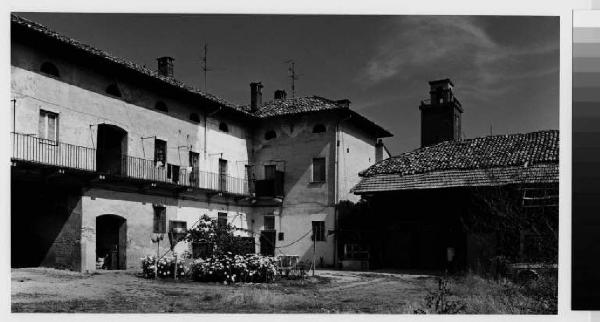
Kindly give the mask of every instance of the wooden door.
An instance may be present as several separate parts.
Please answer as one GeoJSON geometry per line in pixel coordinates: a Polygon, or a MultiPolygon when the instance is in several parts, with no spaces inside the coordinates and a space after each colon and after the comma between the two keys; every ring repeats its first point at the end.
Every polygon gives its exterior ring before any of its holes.
{"type": "Polygon", "coordinates": [[[275,252],[275,245],[276,231],[274,230],[267,230],[265,231],[261,231],[260,240],[260,251],[261,255],[268,256],[274,256],[275,252]]]}
{"type": "Polygon", "coordinates": [[[227,191],[227,160],[221,159],[219,159],[219,190],[222,191],[227,191]]]}
{"type": "Polygon", "coordinates": [[[190,185],[194,187],[199,187],[199,153],[194,152],[190,151],[189,154],[189,164],[191,168],[191,172],[189,177],[190,179],[190,185]]]}

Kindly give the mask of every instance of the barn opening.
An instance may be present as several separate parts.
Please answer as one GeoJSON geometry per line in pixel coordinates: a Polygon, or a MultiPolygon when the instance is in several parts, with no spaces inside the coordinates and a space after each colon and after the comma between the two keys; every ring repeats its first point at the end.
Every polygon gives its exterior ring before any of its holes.
{"type": "Polygon", "coordinates": [[[72,269],[77,270],[80,264],[81,204],[81,196],[76,189],[60,184],[55,184],[53,173],[47,172],[43,181],[38,177],[24,177],[21,173],[13,172],[13,179],[11,185],[11,267],[37,267],[41,266],[72,269]]]}

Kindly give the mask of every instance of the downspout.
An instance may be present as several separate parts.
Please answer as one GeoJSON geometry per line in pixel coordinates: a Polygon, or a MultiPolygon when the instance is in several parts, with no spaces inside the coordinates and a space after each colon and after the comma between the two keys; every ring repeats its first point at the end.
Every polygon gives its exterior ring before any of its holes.
{"type": "Polygon", "coordinates": [[[334,176],[335,174],[334,185],[334,268],[337,268],[338,260],[338,233],[339,235],[338,226],[338,213],[339,191],[339,160],[340,138],[340,131],[341,123],[349,119],[353,116],[351,114],[345,118],[339,121],[336,125],[335,138],[335,142],[336,146],[334,155],[335,163],[335,169],[334,176]]]}
{"type": "Polygon", "coordinates": [[[12,98],[14,99],[11,100],[13,104],[13,132],[16,133],[16,99],[12,98]]]}

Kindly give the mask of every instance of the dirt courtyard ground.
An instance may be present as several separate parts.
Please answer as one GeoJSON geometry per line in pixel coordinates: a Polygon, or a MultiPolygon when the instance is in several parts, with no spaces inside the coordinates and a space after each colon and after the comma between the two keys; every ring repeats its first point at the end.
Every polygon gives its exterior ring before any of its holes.
{"type": "Polygon", "coordinates": [[[139,277],[137,271],[105,271],[94,274],[86,274],[47,268],[12,269],[11,296],[13,312],[127,312],[148,313],[171,312],[206,313],[325,313],[348,312],[381,313],[412,313],[428,294],[427,290],[436,287],[435,276],[368,272],[328,271],[317,271],[318,277],[304,280],[282,280],[268,284],[241,283],[233,285],[166,280],[149,280],[139,277]]]}

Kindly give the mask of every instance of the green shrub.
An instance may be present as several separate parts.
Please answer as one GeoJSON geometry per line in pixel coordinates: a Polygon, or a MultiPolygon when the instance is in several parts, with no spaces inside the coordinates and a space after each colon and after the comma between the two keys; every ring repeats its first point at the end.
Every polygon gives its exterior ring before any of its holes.
{"type": "MultiPolygon", "coordinates": [[[[175,262],[175,258],[169,257],[162,257],[158,262],[157,269],[158,277],[163,278],[170,277],[174,277],[175,262]]],[[[145,278],[155,278],[155,270],[156,258],[153,256],[147,256],[142,259],[142,273],[145,278]]],[[[183,263],[179,262],[177,264],[177,275],[182,277],[185,273],[183,263]]]]}
{"type": "Polygon", "coordinates": [[[254,254],[245,256],[229,254],[214,255],[207,258],[195,260],[190,267],[190,274],[192,279],[196,281],[207,282],[221,282],[225,284],[239,282],[269,282],[273,281],[276,271],[276,260],[272,257],[258,255],[254,254]]]}

